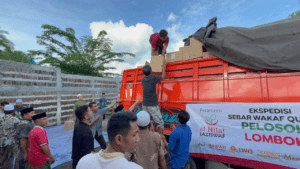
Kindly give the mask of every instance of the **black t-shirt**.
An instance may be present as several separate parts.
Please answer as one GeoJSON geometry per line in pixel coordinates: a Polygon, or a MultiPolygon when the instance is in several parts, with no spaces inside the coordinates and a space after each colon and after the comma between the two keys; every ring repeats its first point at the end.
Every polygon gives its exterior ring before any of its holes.
{"type": "Polygon", "coordinates": [[[94,140],[92,132],[90,128],[87,124],[83,122],[79,122],[79,123],[75,125],[74,134],[73,132],[72,150],[72,159],[75,160],[79,161],[82,157],[90,153],[94,150],[94,140]]]}
{"type": "Polygon", "coordinates": [[[157,83],[161,82],[162,78],[161,76],[150,75],[142,78],[143,96],[143,105],[146,106],[157,106],[158,104],[157,96],[156,91],[156,83],[157,83]]]}

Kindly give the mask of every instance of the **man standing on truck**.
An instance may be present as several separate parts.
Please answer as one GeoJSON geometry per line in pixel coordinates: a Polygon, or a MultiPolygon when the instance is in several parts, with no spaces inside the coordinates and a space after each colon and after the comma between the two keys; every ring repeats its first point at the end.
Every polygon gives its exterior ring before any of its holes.
{"type": "Polygon", "coordinates": [[[168,32],[166,30],[162,29],[159,33],[155,33],[151,35],[149,41],[151,45],[151,56],[156,56],[160,54],[163,56],[166,54],[166,49],[168,45],[169,41],[168,32]]]}
{"type": "Polygon", "coordinates": [[[149,65],[145,65],[142,69],[144,75],[146,75],[146,76],[142,78],[143,96],[142,109],[150,114],[154,121],[157,125],[156,127],[158,131],[162,136],[164,132],[164,122],[161,113],[159,109],[156,91],[156,84],[160,82],[161,82],[161,80],[165,78],[165,71],[166,63],[164,59],[163,67],[163,71],[162,76],[151,75],[152,70],[150,66],[149,65]]]}

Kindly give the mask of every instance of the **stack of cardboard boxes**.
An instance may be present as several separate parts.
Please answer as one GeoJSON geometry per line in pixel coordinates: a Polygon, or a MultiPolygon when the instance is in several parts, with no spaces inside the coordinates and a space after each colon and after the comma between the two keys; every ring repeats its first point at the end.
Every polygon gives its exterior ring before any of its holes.
{"type": "Polygon", "coordinates": [[[194,38],[190,38],[190,46],[185,46],[180,48],[178,54],[182,56],[180,57],[183,59],[178,58],[178,60],[183,61],[187,60],[200,59],[211,57],[213,57],[214,56],[209,53],[204,51],[204,48],[202,43],[194,38]]]}
{"type": "MultiPolygon", "coordinates": [[[[171,52],[166,54],[166,61],[167,63],[184,61],[186,60],[201,59],[215,56],[205,51],[203,51],[204,48],[202,43],[194,38],[190,38],[190,46],[185,46],[180,48],[179,51],[175,52],[171,52]]],[[[152,56],[150,64],[151,67],[153,72],[162,72],[163,57],[161,56],[152,56]]]]}

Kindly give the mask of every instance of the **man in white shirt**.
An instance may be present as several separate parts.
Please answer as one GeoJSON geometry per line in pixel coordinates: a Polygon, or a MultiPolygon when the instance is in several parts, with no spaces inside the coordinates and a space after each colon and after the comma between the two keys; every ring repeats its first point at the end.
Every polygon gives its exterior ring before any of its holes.
{"type": "Polygon", "coordinates": [[[137,116],[132,113],[128,111],[122,111],[111,116],[108,122],[107,126],[107,130],[109,141],[108,147],[104,150],[100,150],[100,152],[95,154],[89,154],[81,158],[78,164],[76,169],[87,169],[85,168],[94,169],[111,169],[115,168],[122,169],[144,169],[135,163],[129,161],[124,157],[124,153],[127,152],[134,153],[136,145],[138,141],[138,133],[139,129],[137,125],[137,116]]]}

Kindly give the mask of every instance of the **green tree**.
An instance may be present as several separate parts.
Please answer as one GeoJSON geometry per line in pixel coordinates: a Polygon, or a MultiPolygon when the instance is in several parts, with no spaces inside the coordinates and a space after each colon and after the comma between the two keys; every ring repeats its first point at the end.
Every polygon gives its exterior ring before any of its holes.
{"type": "Polygon", "coordinates": [[[70,28],[66,28],[64,31],[54,26],[45,24],[41,26],[45,30],[41,36],[37,36],[37,40],[38,44],[45,46],[47,50],[45,51],[29,51],[31,56],[41,55],[44,57],[35,57],[39,59],[44,59],[38,64],[49,64],[56,67],[60,68],[63,73],[70,74],[76,74],[94,76],[98,76],[102,77],[104,74],[113,75],[119,75],[112,73],[104,73],[104,71],[112,69],[117,69],[114,67],[107,67],[103,65],[116,61],[119,62],[124,62],[124,60],[120,58],[126,55],[135,56],[134,54],[122,52],[123,53],[116,53],[111,50],[111,41],[104,36],[108,34],[104,31],[101,31],[98,35],[96,39],[93,39],[92,36],[84,36],[79,40],[75,37],[75,33],[74,29],[70,28]],[[65,38],[71,45],[67,45],[54,38],[55,35],[65,38]],[[54,56],[55,53],[58,56],[54,56]]]}
{"type": "Polygon", "coordinates": [[[32,58],[23,52],[21,51],[12,51],[8,48],[7,48],[3,51],[1,51],[0,56],[0,60],[7,60],[17,62],[27,63],[31,64],[33,60],[32,58]]]}
{"type": "Polygon", "coordinates": [[[3,51],[7,50],[6,49],[10,51],[13,50],[14,50],[14,45],[11,41],[6,38],[5,34],[9,34],[8,31],[0,30],[0,52],[3,51]]]}
{"type": "Polygon", "coordinates": [[[21,51],[14,51],[14,46],[13,42],[6,38],[7,37],[3,34],[9,34],[9,32],[8,31],[0,30],[0,60],[7,60],[17,62],[27,63],[31,63],[33,60],[32,58],[23,52],[21,51]]]}
{"type": "MultiPolygon", "coordinates": [[[[290,18],[299,17],[300,15],[300,10],[299,10],[295,12],[294,12],[287,17],[290,18]]],[[[298,0],[299,2],[300,5],[300,0],[298,0]]]]}

